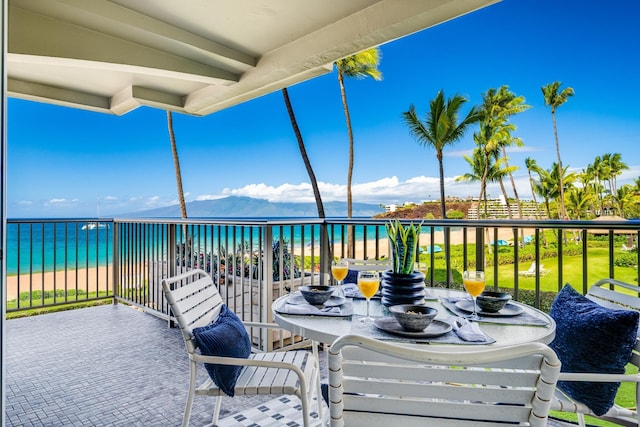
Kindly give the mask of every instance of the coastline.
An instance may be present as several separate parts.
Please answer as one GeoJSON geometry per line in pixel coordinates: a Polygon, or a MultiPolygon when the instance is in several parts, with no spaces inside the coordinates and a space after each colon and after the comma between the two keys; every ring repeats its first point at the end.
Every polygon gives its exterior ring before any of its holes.
{"type": "MultiPolygon", "coordinates": [[[[63,270],[33,273],[25,273],[18,275],[7,275],[6,280],[6,297],[8,302],[18,297],[19,292],[38,291],[49,291],[55,288],[73,290],[77,289],[87,292],[102,292],[107,291],[107,287],[113,285],[113,274],[111,266],[102,266],[63,270]]],[[[356,241],[355,254],[356,259],[370,259],[384,257],[389,258],[389,239],[385,237],[378,240],[372,239],[356,241]]],[[[464,244],[464,230],[458,229],[450,231],[450,241],[452,245],[464,244]]],[[[499,228],[498,233],[498,239],[509,241],[513,239],[513,230],[509,228],[499,228]]],[[[434,243],[438,245],[444,245],[444,231],[439,230],[434,232],[434,243]]],[[[467,244],[475,244],[476,228],[467,228],[467,244]]],[[[420,243],[423,248],[430,243],[429,233],[422,233],[420,243]]],[[[534,229],[524,229],[524,235],[533,235],[534,229]]],[[[489,241],[493,240],[493,236],[490,237],[489,241]]]]}
{"type": "Polygon", "coordinates": [[[63,270],[33,273],[26,273],[18,275],[6,276],[6,297],[7,301],[15,300],[20,292],[39,291],[50,291],[54,289],[81,290],[87,292],[98,292],[107,290],[107,282],[110,286],[113,282],[113,277],[111,269],[106,266],[80,268],[76,270],[63,270]]]}
{"type": "MultiPolygon", "coordinates": [[[[376,239],[370,239],[365,243],[361,241],[356,242],[355,255],[356,259],[375,258],[376,252],[376,239]]],[[[459,245],[464,244],[464,229],[450,230],[450,245],[459,245]]],[[[510,228],[498,228],[498,240],[512,241],[514,239],[513,230],[510,228]]],[[[384,256],[389,257],[389,243],[388,238],[379,238],[379,256],[384,256]]],[[[434,232],[434,244],[442,246],[445,240],[443,230],[439,230],[434,232]]],[[[467,228],[467,244],[475,244],[476,240],[476,228],[467,228]]],[[[420,237],[420,246],[423,247],[430,245],[430,237],[429,233],[423,233],[420,237]]],[[[524,235],[533,235],[535,229],[524,229],[524,235]]],[[[493,241],[493,235],[489,239],[485,234],[485,241],[493,241]]]]}

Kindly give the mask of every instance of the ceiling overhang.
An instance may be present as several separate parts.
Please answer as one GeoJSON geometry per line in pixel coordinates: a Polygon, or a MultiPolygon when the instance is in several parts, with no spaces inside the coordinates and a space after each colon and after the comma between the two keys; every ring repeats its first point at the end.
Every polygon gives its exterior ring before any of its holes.
{"type": "Polygon", "coordinates": [[[495,0],[189,0],[9,0],[8,62],[8,96],[120,115],[144,105],[195,115],[206,115],[331,71],[336,60],[424,29],[499,1],[495,0]]]}

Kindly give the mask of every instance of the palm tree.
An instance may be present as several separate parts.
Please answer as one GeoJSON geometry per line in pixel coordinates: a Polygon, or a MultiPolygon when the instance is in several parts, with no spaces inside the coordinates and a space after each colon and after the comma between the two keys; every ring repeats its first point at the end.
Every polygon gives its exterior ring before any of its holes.
{"type": "Polygon", "coordinates": [[[283,88],[282,93],[287,110],[298,144],[299,149],[308,174],[310,179],[317,207],[319,218],[325,218],[325,213],[321,196],[316,178],[306,151],[304,143],[294,112],[288,93],[287,88],[283,88]]]}
{"type": "Polygon", "coordinates": [[[560,151],[557,131],[557,127],[555,113],[556,109],[567,101],[569,97],[574,95],[574,90],[570,86],[560,91],[561,82],[554,82],[541,87],[544,98],[545,104],[551,107],[552,117],[558,162],[557,166],[558,170],[559,182],[560,204],[562,216],[566,218],[566,210],[564,202],[564,187],[562,179],[564,177],[562,172],[563,168],[560,151]]]}
{"type": "MultiPolygon", "coordinates": [[[[378,48],[372,48],[340,60],[336,61],[336,65],[341,95],[346,122],[349,140],[349,155],[347,181],[347,217],[352,218],[352,182],[354,159],[354,141],[350,115],[344,83],[344,77],[355,78],[360,79],[370,77],[378,81],[382,79],[382,73],[377,68],[382,54],[378,48]]],[[[353,257],[353,229],[350,225],[347,232],[348,238],[347,252],[353,257]]]]}
{"type": "MultiPolygon", "coordinates": [[[[504,85],[497,90],[492,88],[483,94],[483,103],[484,117],[481,124],[488,128],[491,134],[489,146],[495,145],[495,150],[494,155],[498,157],[497,150],[500,150],[504,159],[504,167],[509,171],[508,174],[512,187],[518,208],[519,217],[522,218],[522,207],[513,176],[513,171],[518,170],[509,166],[506,147],[514,145],[519,146],[524,145],[520,138],[513,138],[510,133],[516,129],[515,125],[508,123],[509,117],[527,110],[532,106],[524,104],[525,98],[522,96],[517,96],[509,90],[508,86],[504,85]]],[[[511,219],[511,211],[502,180],[499,181],[505,195],[509,216],[511,219]]]]}
{"type": "Polygon", "coordinates": [[[410,106],[409,110],[403,113],[404,120],[414,138],[420,145],[433,147],[436,151],[439,167],[441,208],[442,218],[446,218],[446,208],[444,182],[443,153],[444,148],[455,143],[462,138],[470,125],[482,119],[482,111],[476,106],[472,107],[464,119],[458,122],[458,115],[463,104],[467,102],[466,98],[457,94],[446,100],[442,89],[430,103],[430,109],[424,122],[417,117],[414,104],[410,106]]]}
{"type": "Polygon", "coordinates": [[[587,212],[595,197],[588,187],[570,187],[567,192],[567,201],[571,211],[572,217],[580,219],[587,219],[587,212]]]}
{"type": "Polygon", "coordinates": [[[533,199],[536,207],[536,219],[540,218],[539,217],[539,209],[538,211],[539,204],[536,198],[536,193],[534,190],[534,181],[532,177],[532,171],[536,172],[540,169],[535,160],[528,157],[525,160],[525,165],[528,171],[529,180],[533,199]]]}
{"type": "Polygon", "coordinates": [[[166,111],[167,119],[168,129],[170,140],[176,176],[177,188],[179,202],[181,213],[181,218],[186,220],[187,216],[187,212],[183,189],[180,166],[175,137],[173,126],[172,113],[168,110],[166,111]]]}
{"type": "MultiPolygon", "coordinates": [[[[603,156],[603,162],[607,165],[609,192],[613,196],[613,200],[617,200],[615,196],[617,195],[617,177],[621,174],[623,170],[628,170],[629,168],[627,164],[623,162],[620,153],[608,153],[603,156]]],[[[622,210],[618,203],[618,210],[620,215],[622,215],[622,210]]]]}
{"type": "Polygon", "coordinates": [[[349,139],[349,159],[347,183],[347,215],[350,219],[352,215],[352,195],[351,191],[354,157],[354,143],[353,134],[344,81],[344,77],[360,79],[370,77],[378,81],[382,79],[382,73],[378,69],[379,62],[381,58],[381,54],[379,48],[372,48],[340,60],[336,61],[336,65],[342,100],[349,139]]]}

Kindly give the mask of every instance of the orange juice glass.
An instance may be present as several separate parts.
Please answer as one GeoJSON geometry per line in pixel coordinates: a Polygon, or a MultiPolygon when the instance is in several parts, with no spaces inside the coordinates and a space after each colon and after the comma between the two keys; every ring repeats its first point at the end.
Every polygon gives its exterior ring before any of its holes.
{"type": "Polygon", "coordinates": [[[365,322],[370,322],[374,320],[370,315],[370,299],[377,291],[379,287],[380,283],[379,275],[377,271],[359,271],[358,274],[358,286],[361,292],[366,299],[366,304],[367,309],[366,313],[366,317],[360,319],[360,321],[365,322]]]}
{"type": "Polygon", "coordinates": [[[478,320],[479,317],[476,311],[476,297],[482,293],[485,287],[485,275],[484,271],[463,271],[463,283],[466,290],[471,296],[473,301],[473,307],[472,314],[468,317],[473,320],[478,320]]]}
{"type": "Polygon", "coordinates": [[[344,259],[339,260],[333,260],[331,267],[331,272],[334,279],[337,282],[335,291],[334,291],[333,295],[337,297],[344,297],[344,292],[342,288],[342,283],[348,273],[348,261],[344,259]]]}

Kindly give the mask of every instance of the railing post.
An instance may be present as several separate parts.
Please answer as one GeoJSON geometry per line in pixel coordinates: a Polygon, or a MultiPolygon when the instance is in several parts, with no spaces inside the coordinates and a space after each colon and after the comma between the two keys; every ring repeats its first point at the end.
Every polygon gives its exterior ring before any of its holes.
{"type": "MultiPolygon", "coordinates": [[[[330,273],[332,257],[330,253],[330,244],[328,236],[328,226],[325,220],[320,225],[320,285],[330,284],[325,282],[325,273],[330,273]]],[[[326,276],[329,277],[330,274],[326,276]]]]}
{"type": "Polygon", "coordinates": [[[176,264],[178,260],[176,252],[177,248],[176,241],[176,230],[177,224],[168,224],[167,247],[167,277],[172,277],[176,275],[176,264]]]}
{"type": "Polygon", "coordinates": [[[112,277],[113,279],[112,284],[113,304],[116,305],[118,304],[119,291],[120,285],[120,272],[119,257],[120,259],[119,250],[119,223],[113,220],[112,225],[112,277]]]}
{"type": "MultiPolygon", "coordinates": [[[[268,323],[272,321],[272,316],[270,306],[273,300],[273,263],[274,257],[272,248],[273,236],[273,226],[267,223],[265,227],[264,238],[262,245],[263,260],[262,273],[262,280],[259,281],[260,285],[260,297],[259,299],[260,321],[268,323]]],[[[273,342],[271,338],[271,332],[261,335],[261,348],[270,351],[273,349],[273,342]]],[[[281,274],[281,281],[283,276],[281,274]]]]}
{"type": "MultiPolygon", "coordinates": [[[[476,244],[476,271],[484,271],[485,265],[484,237],[484,227],[476,227],[476,234],[475,238],[476,244]]],[[[466,266],[463,268],[466,269],[466,266]]]]}

